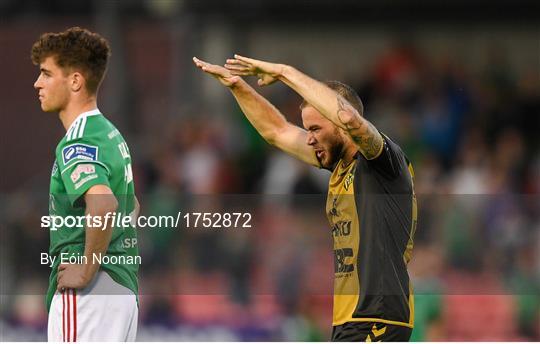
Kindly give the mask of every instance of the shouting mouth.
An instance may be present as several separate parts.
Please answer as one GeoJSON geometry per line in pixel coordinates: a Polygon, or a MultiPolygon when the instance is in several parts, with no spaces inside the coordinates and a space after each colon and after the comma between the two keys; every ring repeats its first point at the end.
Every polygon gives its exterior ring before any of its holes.
{"type": "Polygon", "coordinates": [[[320,160],[322,160],[324,156],[325,152],[322,150],[316,150],[315,153],[316,153],[316,157],[320,160]]]}

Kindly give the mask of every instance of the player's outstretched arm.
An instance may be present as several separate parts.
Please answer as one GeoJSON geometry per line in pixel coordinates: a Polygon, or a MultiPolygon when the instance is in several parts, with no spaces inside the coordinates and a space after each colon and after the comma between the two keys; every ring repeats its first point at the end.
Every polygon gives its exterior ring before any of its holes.
{"type": "Polygon", "coordinates": [[[193,58],[195,65],[205,72],[213,76],[225,86],[229,88],[246,117],[263,138],[270,144],[303,161],[314,166],[320,166],[313,149],[307,143],[307,132],[303,129],[288,122],[284,116],[265,98],[258,93],[239,76],[232,75],[229,70],[221,66],[211,64],[196,58],[193,58]]]}
{"type": "Polygon", "coordinates": [[[255,75],[259,77],[258,84],[262,86],[267,85],[279,80],[292,88],[323,115],[335,124],[347,131],[363,155],[368,159],[373,159],[380,155],[383,145],[383,138],[376,128],[357,111],[347,100],[324,84],[287,65],[267,62],[244,57],[236,54],[234,59],[228,59],[225,67],[230,70],[232,75],[242,76],[249,75],[255,75]]]}

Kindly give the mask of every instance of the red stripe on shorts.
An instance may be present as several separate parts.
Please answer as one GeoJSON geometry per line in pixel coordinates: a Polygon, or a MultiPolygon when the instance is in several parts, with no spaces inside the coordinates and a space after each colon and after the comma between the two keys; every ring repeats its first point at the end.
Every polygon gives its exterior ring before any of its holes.
{"type": "Polygon", "coordinates": [[[68,289],[67,292],[68,293],[67,300],[67,314],[68,312],[67,321],[67,342],[71,341],[70,340],[70,327],[71,323],[70,306],[70,289],[68,289]]]}
{"type": "Polygon", "coordinates": [[[65,341],[65,302],[65,294],[63,290],[62,293],[62,341],[66,342],[65,341]]]}
{"type": "Polygon", "coordinates": [[[77,290],[73,289],[73,302],[74,326],[74,330],[73,341],[76,342],[77,340],[77,314],[76,295],[76,291],[77,290]]]}

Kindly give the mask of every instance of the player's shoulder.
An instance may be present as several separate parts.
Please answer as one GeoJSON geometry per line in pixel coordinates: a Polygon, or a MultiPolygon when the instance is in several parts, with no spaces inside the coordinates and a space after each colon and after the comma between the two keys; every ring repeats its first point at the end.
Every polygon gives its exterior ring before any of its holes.
{"type": "Polygon", "coordinates": [[[112,128],[112,124],[104,117],[98,109],[86,112],[77,117],[68,129],[65,136],[65,142],[68,144],[73,141],[88,140],[99,140],[101,136],[106,135],[108,129],[112,128]]]}
{"type": "Polygon", "coordinates": [[[102,115],[100,111],[96,109],[82,114],[78,116],[68,129],[65,135],[56,148],[56,156],[57,160],[61,165],[66,166],[70,161],[74,161],[78,159],[93,160],[98,160],[100,148],[107,143],[106,136],[115,129],[109,121],[102,115]]]}
{"type": "Polygon", "coordinates": [[[380,132],[381,136],[383,137],[384,143],[383,152],[381,153],[389,152],[398,157],[406,163],[407,165],[408,159],[405,153],[399,144],[387,135],[387,134],[380,132]]]}
{"type": "Polygon", "coordinates": [[[64,137],[59,144],[60,148],[71,144],[77,142],[101,144],[106,144],[115,133],[117,130],[114,126],[100,111],[96,109],[82,114],[78,116],[68,129],[64,137]]]}
{"type": "Polygon", "coordinates": [[[383,139],[385,144],[388,145],[390,149],[398,151],[401,153],[402,153],[401,147],[388,135],[386,133],[380,132],[379,132],[383,139]]]}
{"type": "Polygon", "coordinates": [[[380,132],[383,139],[383,146],[380,154],[376,158],[366,161],[367,164],[372,167],[374,171],[376,171],[387,179],[393,179],[402,174],[402,171],[408,169],[408,159],[399,145],[387,135],[384,133],[380,132]]]}

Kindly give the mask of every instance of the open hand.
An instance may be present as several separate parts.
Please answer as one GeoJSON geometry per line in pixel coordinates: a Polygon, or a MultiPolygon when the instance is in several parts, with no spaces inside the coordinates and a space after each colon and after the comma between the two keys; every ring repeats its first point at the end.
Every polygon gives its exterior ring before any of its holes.
{"type": "Polygon", "coordinates": [[[203,71],[211,75],[220,81],[224,86],[229,87],[233,86],[242,79],[238,76],[232,75],[230,71],[222,66],[211,64],[202,60],[198,59],[197,57],[193,57],[193,62],[194,60],[195,65],[203,71]]]}
{"type": "Polygon", "coordinates": [[[254,75],[258,77],[258,85],[263,86],[271,84],[277,81],[282,72],[285,65],[267,62],[245,57],[235,54],[233,59],[227,59],[226,61],[225,68],[233,75],[243,76],[254,75]]]}

